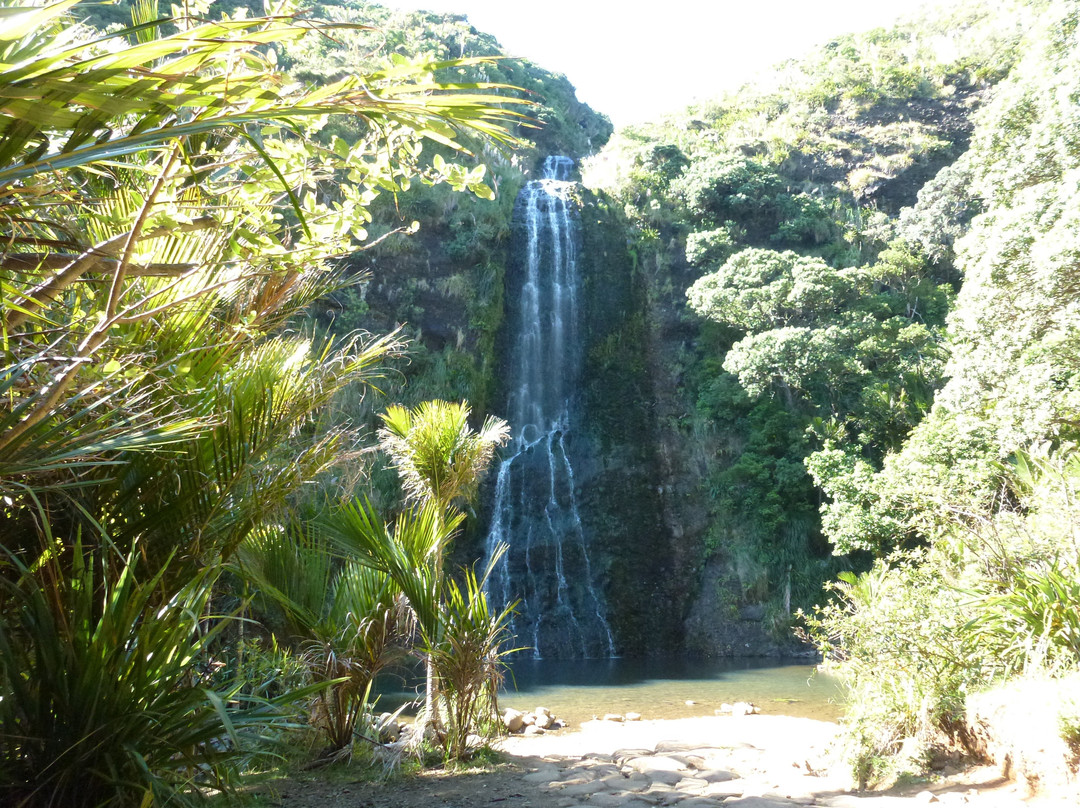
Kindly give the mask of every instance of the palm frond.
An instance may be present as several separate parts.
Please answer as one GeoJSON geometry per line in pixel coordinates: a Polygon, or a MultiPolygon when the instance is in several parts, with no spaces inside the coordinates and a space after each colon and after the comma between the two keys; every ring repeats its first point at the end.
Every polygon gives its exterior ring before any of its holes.
{"type": "Polygon", "coordinates": [[[399,473],[406,496],[415,503],[434,501],[446,510],[456,499],[470,499],[474,494],[481,475],[490,462],[496,448],[509,440],[509,427],[500,419],[489,416],[480,432],[473,432],[468,423],[470,409],[465,402],[457,403],[434,400],[420,403],[413,411],[400,406],[392,406],[381,416],[384,426],[379,432],[380,444],[399,473]]]}

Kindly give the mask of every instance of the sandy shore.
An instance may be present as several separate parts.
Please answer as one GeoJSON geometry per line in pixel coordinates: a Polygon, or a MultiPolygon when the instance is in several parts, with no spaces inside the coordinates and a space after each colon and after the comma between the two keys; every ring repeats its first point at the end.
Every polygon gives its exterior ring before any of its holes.
{"type": "Polygon", "coordinates": [[[834,744],[841,729],[837,724],[805,718],[754,715],[750,716],[714,716],[668,720],[647,720],[628,722],[588,721],[578,729],[528,737],[516,736],[501,741],[501,748],[529,772],[522,779],[537,785],[549,799],[530,803],[561,808],[596,806],[603,808],[642,808],[675,805],[696,808],[722,805],[726,808],[794,808],[798,806],[824,806],[828,808],[899,808],[936,803],[987,808],[1075,807],[1076,800],[1047,795],[1031,798],[1022,785],[1005,780],[995,767],[977,767],[929,778],[881,793],[857,793],[848,771],[837,763],[834,744]]]}
{"type": "Polygon", "coordinates": [[[1005,780],[995,768],[971,769],[929,779],[883,793],[853,793],[850,779],[841,767],[830,767],[830,745],[840,731],[837,724],[805,718],[758,715],[706,717],[626,722],[588,721],[579,728],[534,736],[516,736],[499,741],[507,761],[471,770],[426,770],[413,776],[374,782],[324,779],[314,775],[277,782],[270,791],[271,805],[289,808],[371,808],[378,806],[401,808],[718,808],[912,808],[934,804],[986,808],[1072,808],[1080,804],[1075,796],[1028,799],[1021,786],[1005,780]]]}

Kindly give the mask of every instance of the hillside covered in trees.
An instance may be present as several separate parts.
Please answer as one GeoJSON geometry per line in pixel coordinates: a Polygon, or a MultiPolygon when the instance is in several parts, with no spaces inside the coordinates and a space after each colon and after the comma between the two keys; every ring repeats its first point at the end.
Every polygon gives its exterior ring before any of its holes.
{"type": "Polygon", "coordinates": [[[934,730],[963,735],[965,694],[1017,673],[1067,675],[1077,670],[1076,354],[1074,221],[1076,166],[1077,7],[1070,3],[968,4],[897,28],[838,38],[803,60],[778,67],[773,86],[753,86],[663,122],[621,131],[587,169],[586,180],[619,198],[637,233],[636,265],[649,287],[650,357],[675,513],[698,524],[706,572],[688,624],[707,635],[715,608],[761,598],[776,630],[789,624],[789,605],[817,600],[820,581],[839,575],[830,603],[804,619],[804,628],[850,677],[856,694],[849,715],[862,779],[880,777],[905,738],[904,754],[918,758],[934,730]]]}
{"type": "MultiPolygon", "coordinates": [[[[651,123],[619,130],[576,98],[570,79],[506,54],[463,16],[394,11],[363,0],[341,0],[262,22],[248,3],[195,4],[159,23],[154,3],[63,4],[33,11],[0,2],[11,27],[0,39],[0,198],[4,240],[0,558],[0,774],[33,806],[36,771],[59,758],[49,792],[66,799],[87,770],[98,778],[83,805],[129,782],[129,794],[190,795],[260,764],[236,751],[246,742],[266,754],[308,703],[327,760],[383,730],[366,711],[369,683],[389,664],[410,654],[426,662],[435,744],[446,759],[463,757],[474,729],[494,730],[487,711],[514,616],[484,595],[483,568],[496,480],[485,471],[508,436],[514,294],[523,296],[520,192],[553,154],[576,161],[566,203],[580,222],[572,244],[580,273],[580,414],[561,443],[612,645],[620,656],[777,656],[814,647],[847,678],[849,757],[861,785],[921,769],[943,743],[987,753],[977,693],[1004,682],[1075,682],[1080,664],[1079,401],[1080,6],[1061,0],[959,2],[892,28],[842,36],[776,68],[772,78],[651,123]],[[92,693],[108,690],[116,715],[161,715],[165,732],[132,718],[113,747],[94,742],[92,693]],[[154,642],[173,650],[148,674],[137,649],[154,642]],[[212,772],[193,787],[188,766],[212,772]]],[[[1080,709],[1065,689],[1047,730],[1074,759],[1080,744],[1080,709]]]]}

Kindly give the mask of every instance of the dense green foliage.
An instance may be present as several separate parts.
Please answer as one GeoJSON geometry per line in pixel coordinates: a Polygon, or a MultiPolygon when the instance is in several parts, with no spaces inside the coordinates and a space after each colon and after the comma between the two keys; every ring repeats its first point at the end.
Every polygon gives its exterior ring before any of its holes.
{"type": "Polygon", "coordinates": [[[973,8],[944,19],[836,39],[803,61],[782,66],[775,87],[757,86],[691,110],[684,117],[621,132],[587,171],[587,179],[619,195],[640,232],[639,259],[649,272],[654,329],[662,356],[678,356],[678,366],[654,366],[657,377],[683,380],[683,402],[693,416],[670,426],[683,442],[712,434],[716,453],[703,459],[701,490],[709,493],[713,511],[705,552],[725,552],[739,569],[743,597],[790,601],[792,569],[802,572],[796,600],[807,604],[828,572],[826,535],[846,551],[900,543],[913,536],[894,527],[888,537],[868,538],[861,509],[837,496],[822,530],[817,516],[819,489],[863,491],[856,481],[873,475],[929,411],[947,360],[944,325],[959,283],[952,245],[977,208],[957,159],[968,145],[970,108],[985,97],[987,83],[1006,74],[1016,53],[1017,22],[973,8]],[[680,292],[689,286],[690,309],[714,323],[689,339],[676,321],[680,292]],[[857,540],[837,539],[846,523],[857,540]],[[809,456],[814,479],[803,464],[809,456]]]}
{"type": "MultiPolygon", "coordinates": [[[[196,800],[272,750],[304,701],[329,755],[350,755],[356,736],[378,739],[368,697],[376,672],[409,651],[428,659],[433,736],[448,758],[467,755],[469,733],[489,719],[511,613],[483,597],[483,573],[445,574],[443,560],[482,470],[506,434],[495,420],[472,433],[469,407],[424,400],[470,400],[479,417],[496,407],[514,195],[545,154],[585,157],[609,141],[610,123],[577,101],[567,79],[514,59],[460,16],[397,12],[360,0],[317,4],[274,22],[244,19],[249,3],[188,6],[193,16],[158,24],[153,2],[6,12],[0,43],[0,212],[3,316],[0,427],[0,727],[0,793],[21,805],[196,800]],[[66,9],[112,31],[103,39],[56,16],[66,9]],[[533,103],[522,115],[505,109],[516,85],[533,103]],[[399,357],[375,394],[372,363],[399,357]]],[[[592,190],[580,192],[583,328],[582,527],[602,545],[594,558],[627,653],[674,649],[693,603],[721,603],[712,635],[679,645],[708,653],[749,646],[723,628],[745,611],[783,642],[801,605],[804,632],[843,673],[851,688],[849,753],[862,784],[926,763],[933,743],[969,740],[963,714],[969,694],[1015,676],[1061,677],[1080,668],[1078,307],[1080,13],[1074,2],[1005,0],[990,7],[970,2],[893,29],[840,37],[776,71],[775,78],[660,122],[619,132],[583,171],[592,190]]]]}
{"type": "MultiPolygon", "coordinates": [[[[297,84],[277,68],[266,47],[320,35],[300,18],[156,21],[151,5],[134,9],[135,26],[105,35],[71,24],[65,1],[46,7],[6,6],[0,40],[0,209],[3,321],[0,427],[0,535],[0,724],[3,728],[0,789],[5,805],[196,804],[231,788],[293,716],[284,708],[314,695],[313,716],[334,748],[350,748],[366,707],[367,684],[405,631],[409,591],[381,565],[311,541],[311,491],[317,481],[339,498],[354,495],[348,477],[332,473],[365,439],[358,429],[321,418],[340,393],[370,385],[373,363],[396,349],[393,339],[304,333],[303,309],[348,282],[329,263],[367,239],[373,201],[420,179],[491,197],[481,170],[425,154],[425,143],[460,151],[462,143],[514,144],[508,129],[522,119],[486,84],[436,82],[436,71],[477,67],[475,59],[448,63],[423,58],[320,85],[297,84]],[[287,617],[281,639],[306,662],[308,676],[280,682],[244,678],[261,643],[243,642],[244,575],[256,572],[287,617]],[[350,142],[324,133],[335,114],[363,122],[350,142]],[[249,561],[225,569],[243,548],[249,561]]],[[[443,642],[460,623],[461,591],[451,588],[428,602],[443,642]]],[[[457,522],[403,514],[401,521],[431,545],[457,522]]],[[[469,589],[467,602],[483,612],[463,633],[490,626],[482,594],[469,589]]],[[[247,615],[270,621],[274,613],[258,604],[247,615]]]]}
{"type": "Polygon", "coordinates": [[[639,232],[637,253],[649,279],[655,375],[670,409],[690,413],[667,423],[663,441],[682,448],[710,510],[699,551],[728,569],[703,585],[733,588],[738,603],[766,599],[782,618],[789,603],[808,605],[831,569],[873,570],[845,573],[824,610],[808,620],[822,649],[839,663],[853,687],[852,754],[862,781],[882,776],[896,752],[922,759],[936,732],[963,739],[964,694],[1008,676],[1040,670],[1054,675],[1076,669],[1076,515],[1071,507],[1077,418],[1075,270],[1077,23],[1072,3],[1005,3],[988,9],[970,3],[890,30],[843,37],[778,71],[775,85],[750,87],[666,121],[621,132],[586,171],[586,179],[618,195],[639,232]],[[676,314],[684,288],[692,314],[676,314]]]}

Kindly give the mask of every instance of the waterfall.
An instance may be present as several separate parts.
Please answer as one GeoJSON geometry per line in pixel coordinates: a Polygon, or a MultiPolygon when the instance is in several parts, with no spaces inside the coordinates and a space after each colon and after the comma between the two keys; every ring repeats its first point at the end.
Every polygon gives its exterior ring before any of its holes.
{"type": "Polygon", "coordinates": [[[573,160],[553,155],[545,160],[541,179],[527,183],[515,203],[516,232],[525,238],[520,278],[508,280],[508,308],[514,333],[511,356],[509,418],[515,435],[510,456],[501,463],[497,479],[491,525],[486,544],[489,559],[500,542],[510,547],[487,582],[487,592],[494,605],[519,600],[518,612],[512,627],[519,645],[532,647],[537,658],[586,658],[614,656],[614,645],[601,597],[595,587],[574,488],[575,482],[567,446],[574,419],[574,397],[581,373],[578,299],[580,292],[576,255],[577,211],[571,199],[573,160]]]}

